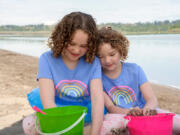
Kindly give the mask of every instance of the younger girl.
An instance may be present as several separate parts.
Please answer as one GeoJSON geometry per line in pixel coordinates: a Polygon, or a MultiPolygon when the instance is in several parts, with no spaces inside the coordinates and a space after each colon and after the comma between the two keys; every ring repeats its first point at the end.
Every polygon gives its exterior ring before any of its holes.
{"type": "MultiPolygon", "coordinates": [[[[104,92],[105,101],[105,105],[108,110],[108,112],[113,113],[119,113],[123,116],[127,114],[138,115],[138,113],[145,115],[150,115],[151,111],[157,108],[157,100],[154,94],[151,86],[147,79],[143,69],[138,65],[134,63],[123,62],[127,59],[129,43],[128,39],[125,36],[109,27],[110,28],[103,28],[99,30],[99,36],[98,51],[97,53],[100,59],[103,71],[102,76],[103,85],[105,93],[104,92]]],[[[180,123],[178,127],[175,128],[180,130],[180,123]]],[[[158,109],[158,112],[162,112],[162,110],[158,109]]],[[[105,122],[104,125],[108,125],[105,122]]]]}
{"type": "MultiPolygon", "coordinates": [[[[86,126],[84,132],[85,135],[91,134],[92,135],[99,135],[100,129],[102,123],[103,117],[104,102],[101,78],[101,68],[99,59],[95,57],[97,30],[96,25],[94,19],[90,15],[80,12],[73,12],[62,18],[62,19],[56,26],[50,38],[49,43],[51,50],[42,54],[39,60],[39,67],[38,72],[37,79],[39,83],[39,89],[37,89],[28,94],[28,99],[32,107],[35,105],[42,109],[45,108],[52,108],[57,106],[74,105],[80,105],[88,107],[88,113],[85,119],[86,125],[91,121],[91,114],[92,116],[92,122],[91,126],[86,126]],[[39,91],[40,89],[40,97],[39,95],[39,91]],[[92,105],[92,111],[90,110],[92,105]],[[88,129],[91,129],[89,133],[88,129]]],[[[31,134],[36,131],[31,131],[34,126],[34,120],[31,120],[31,123],[28,123],[29,118],[28,117],[23,120],[23,126],[26,134],[31,134]]],[[[31,118],[35,118],[32,115],[31,118]]]]}

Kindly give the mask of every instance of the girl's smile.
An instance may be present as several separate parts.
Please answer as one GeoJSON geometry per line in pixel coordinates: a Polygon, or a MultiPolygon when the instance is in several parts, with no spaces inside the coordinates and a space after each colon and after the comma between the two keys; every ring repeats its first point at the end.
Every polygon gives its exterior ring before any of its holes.
{"type": "Polygon", "coordinates": [[[106,68],[109,68],[114,65],[112,64],[108,64],[104,66],[108,67],[106,68]]]}
{"type": "Polygon", "coordinates": [[[79,55],[80,54],[75,54],[71,52],[70,53],[71,55],[75,57],[78,57],[79,55]]]}

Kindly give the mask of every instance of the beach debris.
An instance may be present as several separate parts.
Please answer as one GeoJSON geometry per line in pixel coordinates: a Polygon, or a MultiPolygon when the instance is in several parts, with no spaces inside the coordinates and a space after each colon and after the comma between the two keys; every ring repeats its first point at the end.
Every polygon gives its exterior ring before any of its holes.
{"type": "Polygon", "coordinates": [[[112,128],[111,131],[111,135],[127,135],[128,133],[128,128],[127,127],[125,128],[112,128]]]}
{"type": "Polygon", "coordinates": [[[127,115],[130,116],[146,116],[157,115],[157,111],[155,109],[151,109],[147,110],[144,114],[142,109],[133,108],[135,109],[131,109],[128,113],[127,115]]]}

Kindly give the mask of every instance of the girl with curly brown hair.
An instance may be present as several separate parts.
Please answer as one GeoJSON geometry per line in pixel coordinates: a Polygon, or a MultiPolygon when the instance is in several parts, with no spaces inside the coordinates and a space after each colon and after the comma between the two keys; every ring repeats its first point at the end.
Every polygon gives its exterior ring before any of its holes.
{"type": "MultiPolygon", "coordinates": [[[[92,135],[99,135],[101,125],[103,120],[104,102],[102,86],[101,77],[101,68],[99,59],[95,56],[96,46],[97,31],[96,24],[94,20],[91,15],[85,13],[79,12],[73,12],[63,17],[61,21],[57,24],[51,36],[48,41],[48,44],[51,50],[42,54],[39,60],[39,67],[38,72],[37,79],[39,83],[39,89],[34,90],[28,94],[28,99],[31,105],[32,106],[36,106],[41,109],[46,108],[51,108],[59,106],[74,105],[79,105],[87,107],[88,110],[85,119],[85,125],[84,132],[85,135],[91,134],[92,135]],[[91,117],[92,115],[92,123],[90,127],[91,117]]],[[[24,119],[23,124],[24,130],[26,134],[32,134],[28,132],[30,128],[33,124],[28,124],[27,120],[24,119]]]]}
{"type": "Polygon", "coordinates": [[[134,63],[124,62],[127,58],[128,55],[129,41],[124,35],[110,28],[102,28],[99,32],[99,37],[98,56],[99,56],[103,71],[102,79],[105,92],[107,93],[113,102],[116,106],[113,110],[110,105],[106,104],[107,107],[110,112],[120,112],[125,114],[129,112],[130,108],[138,107],[143,109],[144,114],[148,113],[147,111],[151,108],[156,108],[157,104],[157,100],[148,81],[144,72],[140,66],[134,63]],[[119,107],[119,108],[116,109],[116,107],[119,107]]]}
{"type": "MultiPolygon", "coordinates": [[[[141,108],[144,115],[148,115],[150,109],[155,109],[157,106],[157,100],[155,96],[149,83],[148,82],[145,74],[140,66],[134,63],[123,62],[127,59],[128,54],[129,40],[122,34],[114,30],[109,27],[105,27],[101,29],[100,28],[99,33],[98,53],[102,67],[103,72],[102,77],[103,87],[104,89],[105,105],[109,113],[113,113],[126,114],[130,113],[132,108],[136,108],[141,108]]],[[[115,124],[114,117],[117,119],[117,124],[119,123],[119,120],[123,121],[123,118],[121,115],[113,115],[107,114],[104,119],[111,119],[112,115],[113,124],[110,126],[120,127],[124,128],[124,125],[117,125],[115,124]]],[[[106,120],[103,124],[105,130],[110,128],[105,125],[108,125],[106,120]]],[[[139,109],[138,113],[142,111],[139,109]]]]}
{"type": "MultiPolygon", "coordinates": [[[[99,56],[103,72],[102,77],[103,86],[104,90],[104,94],[105,100],[104,98],[105,105],[109,113],[105,117],[101,131],[101,135],[107,134],[109,132],[114,128],[121,128],[120,134],[128,133],[121,129],[126,129],[125,127],[128,121],[123,118],[126,115],[140,116],[147,115],[155,115],[158,113],[171,113],[168,111],[164,110],[157,107],[157,99],[147,78],[142,68],[138,65],[134,63],[124,62],[127,58],[128,55],[129,41],[124,35],[119,32],[114,30],[110,27],[103,27],[98,31],[99,39],[98,44],[97,55],[99,56]]],[[[180,134],[180,115],[176,114],[173,119],[173,134],[180,134]]]]}

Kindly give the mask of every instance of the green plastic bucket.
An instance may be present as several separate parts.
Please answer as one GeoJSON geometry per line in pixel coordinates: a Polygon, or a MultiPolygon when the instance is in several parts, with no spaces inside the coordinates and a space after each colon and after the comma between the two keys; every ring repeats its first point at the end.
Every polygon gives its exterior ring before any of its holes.
{"type": "Polygon", "coordinates": [[[40,134],[49,135],[82,135],[83,133],[84,121],[85,115],[87,111],[87,108],[82,106],[66,106],[62,107],[58,107],[47,109],[45,109],[41,110],[47,114],[42,114],[38,112],[36,114],[37,117],[36,122],[36,129],[40,134]],[[40,129],[38,128],[37,123],[39,122],[40,129]]]}

